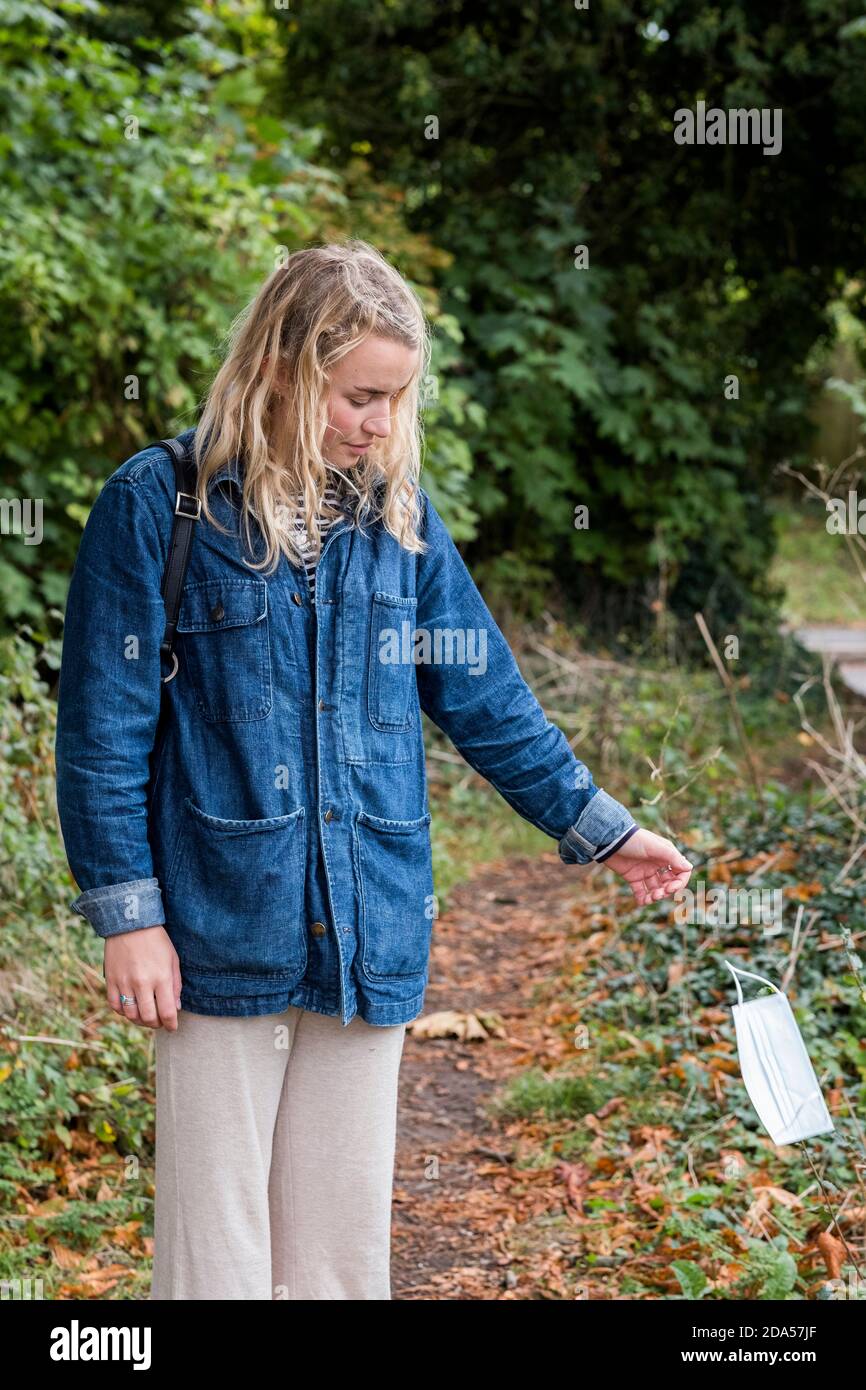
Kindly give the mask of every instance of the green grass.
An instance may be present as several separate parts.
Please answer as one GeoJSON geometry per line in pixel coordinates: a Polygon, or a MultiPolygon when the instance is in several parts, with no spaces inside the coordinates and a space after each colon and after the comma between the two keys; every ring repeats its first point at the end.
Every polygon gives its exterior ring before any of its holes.
{"type": "Polygon", "coordinates": [[[461,776],[449,770],[447,778],[430,789],[431,820],[434,872],[439,911],[445,911],[449,892],[458,884],[470,878],[479,866],[502,858],[556,851],[558,842],[521,818],[484,780],[474,774],[469,784],[465,784],[465,773],[461,776]]]}
{"type": "MultiPolygon", "coordinates": [[[[818,502],[806,500],[799,506],[789,502],[779,507],[775,519],[779,547],[769,574],[774,582],[784,586],[786,594],[783,610],[786,620],[797,625],[832,623],[857,625],[866,623],[866,584],[860,579],[846,536],[829,534],[826,529],[827,514],[818,502]]],[[[866,555],[860,562],[866,564],[866,555]]]]}

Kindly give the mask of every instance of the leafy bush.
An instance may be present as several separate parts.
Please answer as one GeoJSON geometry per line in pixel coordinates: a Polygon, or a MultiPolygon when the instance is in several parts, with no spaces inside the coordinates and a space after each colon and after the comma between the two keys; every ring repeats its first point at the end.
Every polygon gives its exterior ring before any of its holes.
{"type": "Polygon", "coordinates": [[[805,362],[841,287],[862,322],[863,222],[866,198],[862,169],[862,25],[858,0],[819,0],[772,19],[744,0],[716,9],[675,0],[651,23],[645,6],[626,0],[578,9],[547,0],[530,7],[506,0],[491,15],[425,0],[299,0],[285,30],[286,106],[325,127],[337,167],[363,156],[373,176],[404,190],[409,228],[431,235],[449,256],[435,275],[445,309],[458,317],[464,337],[459,371],[485,413],[466,438],[474,463],[471,498],[480,520],[471,558],[494,562],[507,551],[543,568],[598,626],[652,627],[655,601],[671,606],[684,647],[701,652],[691,613],[702,607],[712,630],[747,621],[771,635],[778,601],[764,582],[774,540],[770,517],[776,460],[806,458],[811,435],[805,362]],[[674,142],[674,114],[703,98],[710,107],[783,109],[783,156],[765,156],[761,148],[690,146],[674,142]],[[577,504],[589,507],[589,528],[573,526],[577,504]]]}
{"type": "Polygon", "coordinates": [[[181,39],[141,73],[123,50],[78,32],[69,18],[80,6],[3,5],[1,98],[7,115],[0,151],[4,197],[0,220],[0,393],[5,423],[2,451],[2,481],[20,497],[45,500],[43,544],[8,546],[0,563],[0,601],[7,616],[38,619],[46,604],[62,604],[80,529],[105,474],[142,445],[188,423],[232,313],[275,264],[279,245],[299,241],[308,228],[303,206],[328,177],[309,163],[315,137],[295,129],[267,127],[272,148],[267,183],[249,179],[256,133],[243,118],[255,96],[239,53],[221,45],[220,27],[181,39]]]}

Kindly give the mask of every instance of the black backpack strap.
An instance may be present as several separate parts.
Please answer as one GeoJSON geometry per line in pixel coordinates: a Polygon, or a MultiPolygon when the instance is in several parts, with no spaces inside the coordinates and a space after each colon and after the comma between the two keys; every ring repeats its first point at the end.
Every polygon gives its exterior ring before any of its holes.
{"type": "Polygon", "coordinates": [[[174,664],[170,674],[162,678],[164,684],[174,678],[178,668],[177,657],[173,649],[185,575],[189,558],[195,525],[200,516],[201,502],[196,493],[197,473],[194,455],[188,445],[184,446],[175,439],[166,439],[158,442],[169,453],[174,463],[176,490],[173,526],[161,591],[166,611],[166,627],[160,649],[161,656],[171,657],[174,664]]]}

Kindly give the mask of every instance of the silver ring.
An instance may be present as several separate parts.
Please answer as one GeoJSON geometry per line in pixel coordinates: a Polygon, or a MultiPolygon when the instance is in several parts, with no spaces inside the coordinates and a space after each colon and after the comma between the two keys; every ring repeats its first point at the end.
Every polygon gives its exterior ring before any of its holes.
{"type": "Polygon", "coordinates": [[[171,654],[174,664],[173,669],[169,675],[162,678],[163,683],[167,683],[173,679],[177,672],[179,665],[177,655],[173,650],[171,654]]]}
{"type": "Polygon", "coordinates": [[[127,1003],[136,1004],[135,996],[127,996],[120,992],[120,1001],[122,1005],[127,1003]]]}

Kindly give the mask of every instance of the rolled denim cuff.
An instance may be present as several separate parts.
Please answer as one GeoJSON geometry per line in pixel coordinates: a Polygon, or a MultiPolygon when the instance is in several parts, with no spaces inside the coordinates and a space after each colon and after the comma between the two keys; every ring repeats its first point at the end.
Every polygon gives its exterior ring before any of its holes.
{"type": "Polygon", "coordinates": [[[599,860],[608,854],[612,854],[628,836],[640,827],[624,805],[599,788],[589,801],[575,824],[566,831],[559,843],[559,854],[563,862],[583,864],[599,860]]]}
{"type": "Polygon", "coordinates": [[[95,887],[80,894],[69,903],[72,910],[87,920],[98,936],[105,937],[164,924],[164,916],[161,890],[156,876],[95,887]]]}
{"type": "Polygon", "coordinates": [[[619,839],[606,849],[596,855],[596,862],[603,862],[621,849],[628,840],[637,832],[640,827],[636,823],[619,839]]]}

